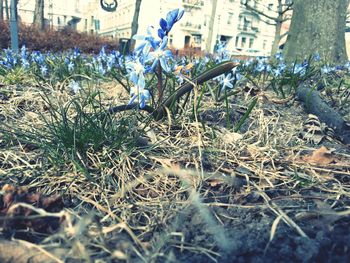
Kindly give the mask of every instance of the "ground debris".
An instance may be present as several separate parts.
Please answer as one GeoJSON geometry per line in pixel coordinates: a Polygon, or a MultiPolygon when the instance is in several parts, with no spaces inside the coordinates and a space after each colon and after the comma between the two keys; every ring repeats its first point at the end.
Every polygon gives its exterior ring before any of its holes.
{"type": "Polygon", "coordinates": [[[61,211],[64,207],[64,203],[62,197],[58,195],[47,196],[40,193],[32,193],[23,187],[18,187],[7,184],[2,187],[0,203],[0,227],[2,227],[5,236],[19,237],[25,240],[38,241],[38,234],[43,235],[47,235],[52,234],[58,230],[62,221],[64,218],[55,217],[50,214],[61,211]],[[45,215],[41,214],[41,215],[36,212],[36,209],[41,209],[49,214],[45,215]]]}

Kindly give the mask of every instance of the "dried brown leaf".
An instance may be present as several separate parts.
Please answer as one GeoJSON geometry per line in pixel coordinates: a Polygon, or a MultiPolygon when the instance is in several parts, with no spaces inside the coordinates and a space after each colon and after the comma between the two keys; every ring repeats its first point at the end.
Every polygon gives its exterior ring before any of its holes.
{"type": "Polygon", "coordinates": [[[335,159],[331,152],[325,147],[323,146],[318,149],[314,151],[313,151],[311,155],[305,156],[304,155],[303,160],[311,164],[322,165],[327,165],[335,161],[335,159]]]}

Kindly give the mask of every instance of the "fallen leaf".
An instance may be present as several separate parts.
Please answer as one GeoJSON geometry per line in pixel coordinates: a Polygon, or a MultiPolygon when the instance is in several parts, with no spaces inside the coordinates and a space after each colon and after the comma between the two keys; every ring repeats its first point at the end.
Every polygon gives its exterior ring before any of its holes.
{"type": "Polygon", "coordinates": [[[242,139],[244,137],[241,134],[233,132],[225,131],[226,132],[222,135],[222,139],[225,143],[229,143],[228,144],[237,142],[237,141],[242,139]]]}
{"type": "Polygon", "coordinates": [[[27,243],[20,242],[18,241],[0,240],[0,262],[14,262],[21,263],[34,262],[32,263],[41,262],[61,262],[56,260],[56,257],[51,256],[53,255],[48,253],[46,254],[41,251],[35,246],[26,245],[27,243]]]}
{"type": "Polygon", "coordinates": [[[326,147],[322,146],[322,147],[312,152],[312,154],[307,156],[304,156],[302,159],[307,162],[311,164],[322,165],[327,165],[331,163],[335,160],[332,154],[326,147]]]}
{"type": "Polygon", "coordinates": [[[209,179],[207,180],[208,184],[212,187],[216,187],[221,185],[225,182],[222,180],[220,180],[216,178],[212,179],[209,179]]]}

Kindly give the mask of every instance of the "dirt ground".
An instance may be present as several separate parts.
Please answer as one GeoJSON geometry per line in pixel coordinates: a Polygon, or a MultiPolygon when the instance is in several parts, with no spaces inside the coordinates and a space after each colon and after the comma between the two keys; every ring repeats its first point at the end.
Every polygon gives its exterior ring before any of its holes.
{"type": "MultiPolygon", "coordinates": [[[[39,149],[32,148],[0,141],[0,175],[1,179],[0,226],[0,262],[7,262],[90,262],[348,262],[350,257],[350,148],[339,142],[315,116],[309,116],[298,102],[292,101],[282,104],[274,103],[263,95],[239,133],[235,133],[227,124],[235,125],[244,114],[247,96],[243,96],[232,102],[228,119],[225,111],[208,100],[205,107],[196,118],[185,118],[179,121],[152,122],[145,136],[148,142],[127,155],[120,152],[110,153],[108,163],[102,153],[93,155],[92,160],[99,159],[104,164],[99,171],[91,164],[96,183],[89,182],[82,174],[70,167],[58,169],[46,163],[39,149]],[[9,211],[11,206],[17,203],[29,203],[32,207],[9,211]],[[40,215],[35,219],[16,218],[24,215],[40,215]],[[6,184],[14,186],[9,190],[3,188],[6,184]],[[16,243],[17,250],[8,249],[16,243]],[[46,212],[40,211],[33,208],[44,208],[46,212]]],[[[42,109],[39,96],[28,98],[23,94],[1,95],[0,122],[8,121],[15,124],[33,121],[35,111],[42,109]]]]}

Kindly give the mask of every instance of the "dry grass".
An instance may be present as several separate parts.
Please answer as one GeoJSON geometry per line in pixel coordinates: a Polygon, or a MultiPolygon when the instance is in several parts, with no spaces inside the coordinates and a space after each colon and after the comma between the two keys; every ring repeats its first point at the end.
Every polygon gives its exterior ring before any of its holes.
{"type": "MultiPolygon", "coordinates": [[[[2,182],[25,186],[33,190],[48,194],[61,193],[68,200],[63,227],[59,233],[48,237],[38,246],[53,259],[92,262],[110,262],[118,260],[152,262],[174,262],[178,259],[175,253],[187,253],[193,255],[204,255],[210,260],[219,262],[220,254],[230,249],[234,241],[227,233],[227,221],[235,225],[236,219],[226,211],[237,208],[249,211],[257,208],[274,213],[277,219],[272,226],[271,239],[282,220],[300,236],[307,236],[295,215],[308,212],[304,205],[307,200],[326,199],[335,212],[348,209],[350,197],[350,186],[347,178],[350,174],[350,163],[324,166],[305,162],[300,156],[319,147],[311,145],[299,136],[303,129],[303,123],[306,117],[301,107],[295,103],[286,107],[261,101],[253,111],[241,136],[222,126],[207,122],[204,128],[200,122],[185,117],[178,120],[167,120],[163,122],[151,122],[146,131],[148,142],[147,147],[138,147],[125,152],[121,150],[93,152],[88,153],[90,170],[95,182],[91,182],[80,172],[71,166],[57,168],[49,164],[39,149],[29,149],[24,145],[5,146],[0,138],[0,175],[2,182]],[[288,200],[299,200],[301,205],[289,205],[288,200]]],[[[4,87],[10,94],[8,100],[3,100],[0,105],[0,121],[28,125],[41,125],[36,111],[43,111],[43,104],[37,92],[31,88],[19,90],[14,87],[4,87]]],[[[205,115],[208,110],[217,110],[225,123],[225,114],[206,101],[201,114],[205,115]]],[[[107,85],[106,106],[119,90],[107,85]]],[[[336,152],[345,159],[350,155],[339,147],[336,152]]],[[[340,146],[333,141],[333,147],[340,146]]],[[[217,117],[216,122],[222,123],[217,117]]]]}

